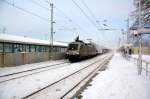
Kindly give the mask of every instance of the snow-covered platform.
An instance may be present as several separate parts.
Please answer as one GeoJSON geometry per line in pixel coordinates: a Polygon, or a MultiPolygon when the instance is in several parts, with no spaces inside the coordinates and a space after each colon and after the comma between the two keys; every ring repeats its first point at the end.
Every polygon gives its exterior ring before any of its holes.
{"type": "MultiPolygon", "coordinates": [[[[120,54],[116,53],[113,58],[108,65],[106,70],[104,71],[100,71],[98,75],[98,76],[95,77],[91,83],[92,86],[90,86],[80,95],[82,95],[82,99],[150,99],[150,73],[147,77],[145,74],[145,70],[144,72],[143,70],[141,75],[138,75],[137,70],[137,66],[134,62],[133,60],[129,61],[123,58],[120,54]]],[[[150,69],[150,66],[149,67],[150,69]]]]}

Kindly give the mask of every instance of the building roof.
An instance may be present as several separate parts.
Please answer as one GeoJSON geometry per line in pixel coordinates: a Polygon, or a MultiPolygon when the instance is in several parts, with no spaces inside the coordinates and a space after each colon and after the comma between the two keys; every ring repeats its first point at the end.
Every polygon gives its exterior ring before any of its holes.
{"type": "MultiPolygon", "coordinates": [[[[50,45],[50,41],[46,40],[35,39],[33,38],[18,36],[6,34],[0,34],[0,41],[5,42],[10,42],[19,43],[30,44],[45,45],[50,45]]],[[[65,47],[69,44],[65,43],[59,42],[54,41],[53,44],[55,46],[65,46],[65,47]]]]}

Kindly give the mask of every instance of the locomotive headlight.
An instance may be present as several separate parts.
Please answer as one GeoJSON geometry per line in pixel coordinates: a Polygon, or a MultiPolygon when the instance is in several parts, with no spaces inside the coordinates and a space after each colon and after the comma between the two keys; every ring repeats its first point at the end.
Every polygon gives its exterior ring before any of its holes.
{"type": "Polygon", "coordinates": [[[80,53],[77,51],[73,51],[72,54],[74,55],[78,55],[80,53]]]}
{"type": "Polygon", "coordinates": [[[75,54],[79,54],[78,50],[77,52],[76,50],[75,54]]]}
{"type": "Polygon", "coordinates": [[[67,56],[69,53],[70,52],[66,52],[67,56]]]}
{"type": "Polygon", "coordinates": [[[79,51],[69,51],[68,54],[71,55],[79,55],[79,51]]]}

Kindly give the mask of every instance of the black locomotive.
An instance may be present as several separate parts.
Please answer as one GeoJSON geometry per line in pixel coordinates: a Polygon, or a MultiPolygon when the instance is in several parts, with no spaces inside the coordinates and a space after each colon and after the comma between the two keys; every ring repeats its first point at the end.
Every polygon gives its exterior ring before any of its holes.
{"type": "Polygon", "coordinates": [[[92,43],[86,43],[78,39],[80,38],[78,36],[75,41],[70,43],[68,46],[68,49],[66,53],[66,59],[67,57],[70,61],[74,61],[83,59],[88,58],[94,56],[96,56],[98,53],[98,51],[95,44],[91,42],[92,43]]]}

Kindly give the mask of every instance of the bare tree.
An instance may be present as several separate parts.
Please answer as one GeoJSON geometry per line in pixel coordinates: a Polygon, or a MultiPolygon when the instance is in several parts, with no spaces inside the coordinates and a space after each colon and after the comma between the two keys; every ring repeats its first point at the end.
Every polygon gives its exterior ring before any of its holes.
{"type": "Polygon", "coordinates": [[[148,23],[150,23],[150,0],[134,0],[135,11],[131,12],[131,16],[135,19],[135,23],[133,24],[138,25],[139,23],[138,18],[139,20],[139,6],[140,4],[141,14],[141,21],[142,25],[144,25],[148,23]]]}

